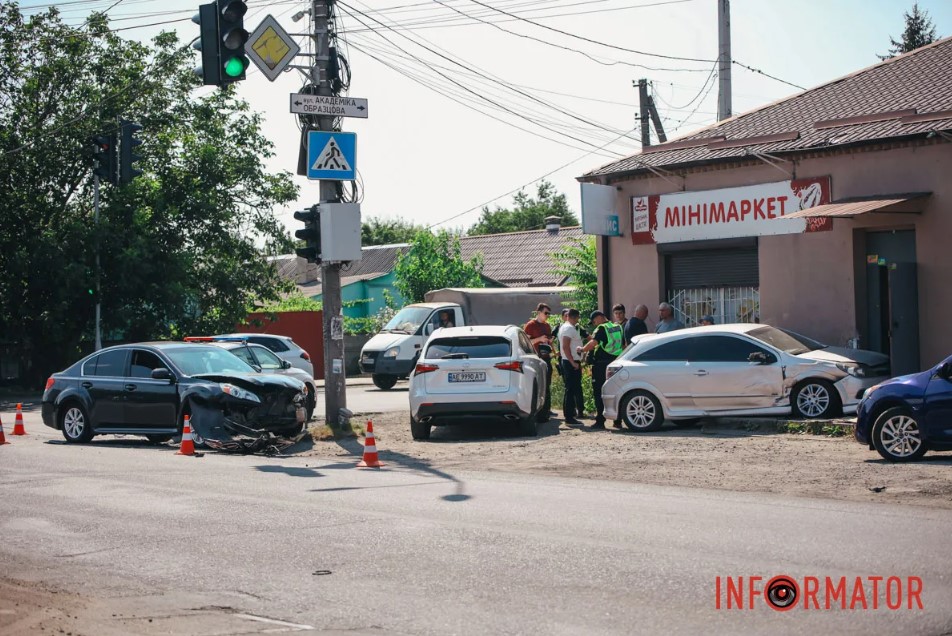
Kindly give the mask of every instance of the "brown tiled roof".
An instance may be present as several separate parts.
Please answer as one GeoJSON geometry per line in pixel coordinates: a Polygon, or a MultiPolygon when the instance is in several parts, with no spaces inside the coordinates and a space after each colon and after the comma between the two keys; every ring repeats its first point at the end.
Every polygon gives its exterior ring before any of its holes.
{"type": "Polygon", "coordinates": [[[849,145],[900,139],[952,128],[952,37],[951,37],[777,102],[737,116],[668,143],[653,146],[638,154],[608,164],[579,177],[583,181],[603,177],[642,173],[650,166],[656,168],[686,167],[713,162],[734,160],[756,153],[784,154],[819,149],[838,149],[849,145]]]}
{"type": "Polygon", "coordinates": [[[342,271],[342,276],[350,277],[363,276],[370,274],[383,274],[393,271],[398,256],[409,249],[409,244],[391,244],[389,245],[363,247],[361,260],[353,263],[350,268],[342,271]]]}
{"type": "Polygon", "coordinates": [[[482,274],[507,286],[535,287],[540,286],[556,286],[564,284],[564,278],[551,272],[555,264],[548,256],[564,247],[574,243],[583,236],[580,227],[560,228],[558,232],[550,232],[546,229],[500,234],[468,236],[460,239],[462,255],[467,260],[480,252],[483,256],[484,264],[482,274]]]}

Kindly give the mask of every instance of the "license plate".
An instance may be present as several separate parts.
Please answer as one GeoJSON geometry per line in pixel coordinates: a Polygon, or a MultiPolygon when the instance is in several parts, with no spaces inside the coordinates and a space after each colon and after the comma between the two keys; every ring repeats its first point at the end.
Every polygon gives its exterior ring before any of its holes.
{"type": "Polygon", "coordinates": [[[448,380],[450,383],[465,382],[486,382],[486,372],[457,372],[457,373],[448,373],[448,380]]]}
{"type": "Polygon", "coordinates": [[[368,365],[372,365],[374,361],[373,358],[367,357],[363,357],[361,361],[363,364],[368,365]]]}

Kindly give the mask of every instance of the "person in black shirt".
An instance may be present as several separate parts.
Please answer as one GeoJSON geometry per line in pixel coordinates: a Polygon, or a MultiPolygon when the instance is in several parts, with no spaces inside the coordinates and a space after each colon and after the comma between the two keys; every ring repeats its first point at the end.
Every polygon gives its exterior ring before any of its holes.
{"type": "Polygon", "coordinates": [[[635,308],[633,316],[624,324],[624,331],[625,345],[627,346],[635,336],[648,333],[648,329],[645,321],[649,312],[647,305],[641,304],[635,308]]]}

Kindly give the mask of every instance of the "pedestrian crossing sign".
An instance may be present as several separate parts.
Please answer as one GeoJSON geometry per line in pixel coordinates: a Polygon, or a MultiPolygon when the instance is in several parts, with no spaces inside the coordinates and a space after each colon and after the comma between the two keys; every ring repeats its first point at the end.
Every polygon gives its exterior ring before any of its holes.
{"type": "Polygon", "coordinates": [[[356,180],[356,134],[352,133],[325,131],[308,131],[308,163],[307,178],[317,180],[356,180]]]}

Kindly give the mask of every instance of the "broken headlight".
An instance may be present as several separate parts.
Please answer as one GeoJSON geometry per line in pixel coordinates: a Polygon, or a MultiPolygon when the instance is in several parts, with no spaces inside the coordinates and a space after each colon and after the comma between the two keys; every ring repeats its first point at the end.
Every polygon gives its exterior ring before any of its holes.
{"type": "Polygon", "coordinates": [[[836,367],[840,370],[854,377],[861,378],[865,378],[867,374],[865,368],[861,366],[857,365],[852,365],[840,363],[836,363],[836,367]]]}
{"type": "Polygon", "coordinates": [[[223,392],[237,399],[260,403],[260,398],[253,393],[235,385],[228,383],[221,383],[220,386],[223,392]]]}

